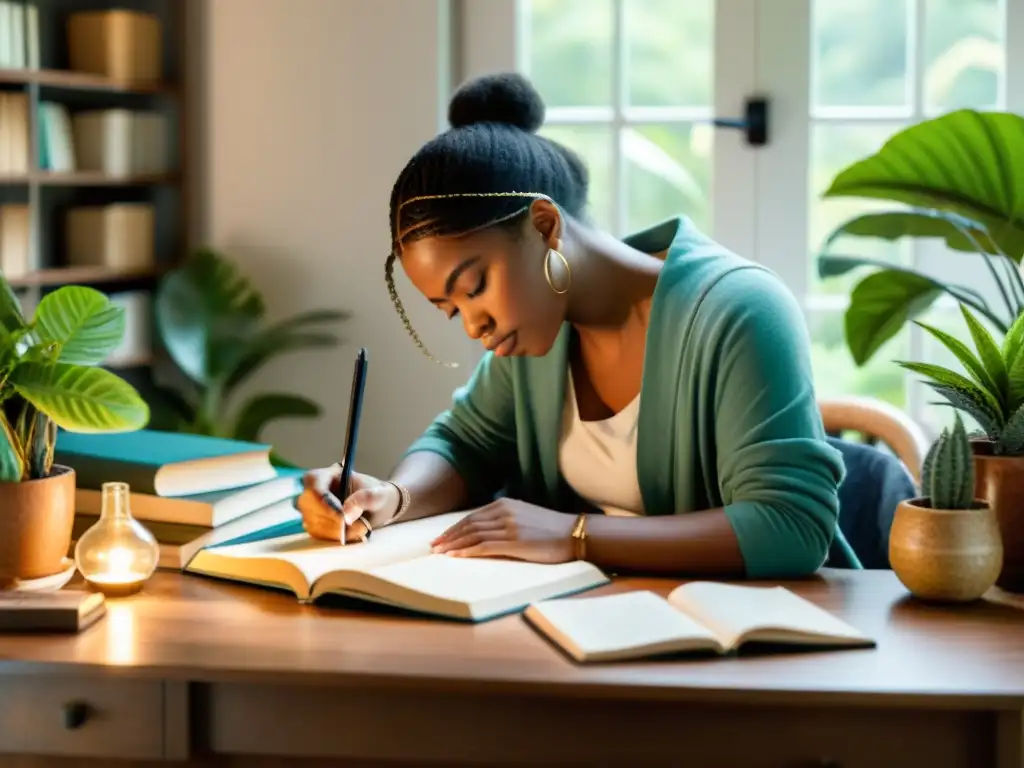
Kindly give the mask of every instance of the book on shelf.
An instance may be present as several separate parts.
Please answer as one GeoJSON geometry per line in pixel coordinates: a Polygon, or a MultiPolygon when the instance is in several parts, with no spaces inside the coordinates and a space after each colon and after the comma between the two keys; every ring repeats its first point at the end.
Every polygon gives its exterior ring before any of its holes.
{"type": "Polygon", "coordinates": [[[22,204],[0,204],[0,271],[8,279],[16,279],[24,276],[31,270],[31,231],[29,206],[22,204]]]}
{"type": "Polygon", "coordinates": [[[169,134],[167,117],[154,111],[111,108],[77,111],[72,118],[74,149],[78,170],[96,172],[115,177],[164,174],[169,171],[169,134]]]}
{"type": "Polygon", "coordinates": [[[695,581],[678,586],[665,598],[646,589],[609,595],[538,601],[524,612],[525,620],[577,662],[612,662],[698,652],[726,655],[756,644],[811,648],[868,648],[876,646],[871,638],[839,618],[781,586],[753,586],[703,581],[695,581]]]}
{"type": "MultiPolygon", "coordinates": [[[[184,570],[198,552],[205,548],[219,545],[241,543],[249,540],[287,533],[294,533],[302,530],[301,515],[295,505],[294,496],[276,501],[237,517],[214,527],[170,520],[154,520],[136,515],[136,498],[133,494],[131,501],[133,515],[156,539],[160,550],[158,566],[162,568],[184,570]]],[[[77,505],[72,534],[72,546],[86,530],[99,521],[98,512],[83,512],[81,505],[77,505]]]]}
{"type": "Polygon", "coordinates": [[[28,93],[14,91],[0,91],[0,175],[11,176],[26,175],[30,169],[29,114],[28,93]]]}
{"type": "Polygon", "coordinates": [[[250,542],[204,548],[190,562],[185,572],[292,591],[301,602],[312,602],[324,595],[333,594],[426,615],[476,622],[519,611],[533,602],[590,589],[608,582],[608,577],[595,566],[582,560],[551,565],[506,559],[461,558],[431,553],[430,542],[469,512],[458,512],[395,523],[374,531],[367,541],[348,545],[315,539],[302,532],[269,537],[257,536],[250,542]]]}
{"type": "Polygon", "coordinates": [[[270,445],[193,434],[142,429],[130,432],[100,434],[60,432],[56,444],[54,462],[75,469],[77,488],[100,490],[104,481],[127,482],[133,492],[163,497],[182,497],[255,485],[278,478],[278,469],[270,462],[270,445]]]}
{"type": "Polygon", "coordinates": [[[0,69],[39,69],[39,27],[38,8],[35,3],[22,0],[0,0],[0,69]]]}
{"type": "Polygon", "coordinates": [[[66,173],[74,172],[77,168],[74,139],[71,118],[68,108],[62,104],[50,101],[43,101],[39,103],[37,111],[39,144],[38,149],[40,170],[49,172],[66,173]]]}

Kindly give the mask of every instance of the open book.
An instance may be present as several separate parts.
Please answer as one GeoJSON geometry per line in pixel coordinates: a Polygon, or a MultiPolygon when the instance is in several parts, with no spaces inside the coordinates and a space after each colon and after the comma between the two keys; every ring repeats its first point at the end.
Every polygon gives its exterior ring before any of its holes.
{"type": "Polygon", "coordinates": [[[783,587],[742,586],[713,582],[690,582],[674,589],[666,599],[650,591],[638,591],[595,597],[551,599],[530,606],[523,615],[534,627],[576,660],[582,662],[617,661],[696,651],[728,654],[749,643],[791,644],[818,647],[875,647],[875,642],[841,620],[783,587]]]}
{"type": "Polygon", "coordinates": [[[477,622],[520,610],[533,602],[581,591],[607,583],[610,579],[594,565],[581,561],[549,565],[502,559],[466,558],[430,554],[430,542],[469,512],[457,512],[398,523],[375,530],[366,542],[345,545],[311,538],[304,533],[205,549],[196,554],[185,570],[192,573],[292,590],[300,600],[309,601],[328,593],[363,599],[417,612],[477,622]]]}

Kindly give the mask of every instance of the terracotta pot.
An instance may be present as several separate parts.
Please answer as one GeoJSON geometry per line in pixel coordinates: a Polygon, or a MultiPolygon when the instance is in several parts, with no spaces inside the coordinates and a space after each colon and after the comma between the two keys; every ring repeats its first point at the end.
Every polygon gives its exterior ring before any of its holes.
{"type": "Polygon", "coordinates": [[[940,510],[928,508],[928,499],[918,498],[901,502],[897,508],[890,533],[889,552],[891,566],[898,578],[914,596],[926,600],[945,602],[965,602],[980,598],[995,582],[1003,565],[1003,552],[1000,534],[995,514],[990,506],[979,500],[971,510],[940,510]]]}
{"type": "Polygon", "coordinates": [[[974,451],[976,474],[975,496],[985,500],[992,507],[998,520],[1004,551],[1004,566],[996,582],[1000,588],[1013,592],[1024,592],[1024,456],[991,456],[991,446],[984,442],[971,443],[974,451]]]}
{"type": "Polygon", "coordinates": [[[7,584],[17,579],[33,579],[52,575],[62,570],[62,563],[69,550],[75,511],[75,472],[69,467],[54,465],[50,477],[16,483],[0,483],[0,585],[7,584]]]}

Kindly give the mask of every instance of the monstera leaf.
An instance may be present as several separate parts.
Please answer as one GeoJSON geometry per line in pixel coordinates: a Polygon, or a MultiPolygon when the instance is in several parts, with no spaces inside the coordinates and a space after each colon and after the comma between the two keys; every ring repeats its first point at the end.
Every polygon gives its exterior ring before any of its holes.
{"type": "MultiPolygon", "coordinates": [[[[1024,254],[1024,117],[1011,113],[983,112],[964,109],[921,122],[896,133],[874,154],[851,165],[838,174],[824,194],[825,198],[848,197],[882,199],[914,207],[949,212],[979,223],[997,246],[1019,265],[1024,254]]],[[[935,230],[926,233],[942,235],[951,248],[964,248],[964,235],[953,227],[943,232],[935,230]]],[[[936,226],[917,219],[912,226],[926,229],[936,226]]]]}

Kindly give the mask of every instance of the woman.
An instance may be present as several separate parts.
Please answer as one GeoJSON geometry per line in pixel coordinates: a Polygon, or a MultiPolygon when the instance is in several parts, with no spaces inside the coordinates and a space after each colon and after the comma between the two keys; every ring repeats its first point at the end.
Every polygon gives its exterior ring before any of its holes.
{"type": "MultiPolygon", "coordinates": [[[[458,557],[508,557],[551,564],[581,557],[612,571],[760,578],[808,574],[821,567],[838,532],[838,486],[844,474],[841,456],[826,443],[813,389],[808,342],[800,308],[775,275],[708,240],[684,218],[668,221],[620,241],[592,226],[586,214],[589,175],[575,154],[537,134],[545,107],[530,83],[518,75],[492,75],[467,83],[454,95],[449,112],[450,129],[425,144],[407,164],[394,186],[390,206],[392,248],[385,271],[392,300],[415,343],[430,356],[410,324],[393,285],[396,260],[419,292],[487,349],[469,381],[407,452],[388,481],[356,474],[343,506],[348,538],[358,535],[362,515],[374,529],[391,522],[463,509],[475,509],[433,542],[434,551],[458,557]]],[[[321,497],[337,471],[311,472],[299,503],[308,533],[337,542],[342,520],[321,497]]]]}

